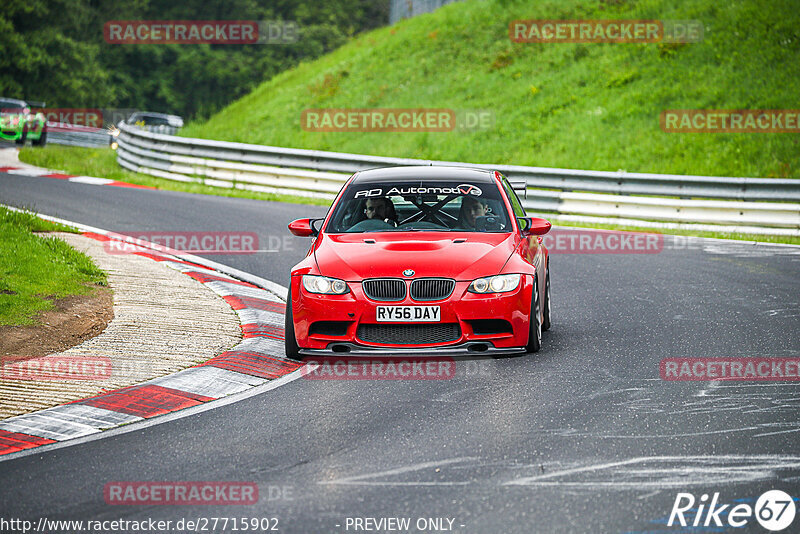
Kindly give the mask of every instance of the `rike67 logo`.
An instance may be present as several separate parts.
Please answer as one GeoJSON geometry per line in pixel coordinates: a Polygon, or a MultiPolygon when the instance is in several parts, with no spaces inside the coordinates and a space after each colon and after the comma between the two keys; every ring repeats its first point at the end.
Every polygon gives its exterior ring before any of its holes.
{"type": "Polygon", "coordinates": [[[796,505],[793,498],[788,494],[780,490],[772,490],[764,493],[757,499],[754,507],[739,500],[733,503],[719,504],[719,493],[715,493],[709,502],[709,494],[703,494],[698,500],[691,493],[678,493],[669,516],[668,526],[695,527],[730,527],[739,528],[749,524],[754,519],[764,528],[770,531],[783,531],[792,524],[796,513],[796,505]]]}

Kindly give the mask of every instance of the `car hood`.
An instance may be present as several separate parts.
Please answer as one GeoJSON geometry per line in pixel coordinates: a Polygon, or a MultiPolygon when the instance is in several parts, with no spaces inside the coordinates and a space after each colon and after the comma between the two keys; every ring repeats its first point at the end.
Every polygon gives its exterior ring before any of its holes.
{"type": "Polygon", "coordinates": [[[418,232],[380,232],[370,233],[323,235],[314,252],[320,274],[349,281],[359,281],[366,278],[381,277],[403,277],[403,270],[411,269],[415,271],[414,277],[446,277],[458,280],[467,280],[499,273],[514,250],[516,243],[514,233],[418,232]]]}

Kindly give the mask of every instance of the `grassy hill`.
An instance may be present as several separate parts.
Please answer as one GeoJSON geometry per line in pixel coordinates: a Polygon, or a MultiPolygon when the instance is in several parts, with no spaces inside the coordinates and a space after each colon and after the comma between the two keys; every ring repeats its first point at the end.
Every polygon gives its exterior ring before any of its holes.
{"type": "Polygon", "coordinates": [[[307,148],[391,156],[573,168],[735,176],[800,177],[800,133],[664,133],[659,126],[659,113],[666,109],[800,109],[800,15],[796,0],[747,1],[685,0],[569,0],[547,1],[472,0],[448,5],[440,10],[359,36],[331,54],[278,75],[204,123],[190,124],[181,135],[298,148],[307,148]],[[692,44],[528,44],[509,41],[508,22],[517,19],[702,19],[705,29],[704,41],[692,44]],[[404,133],[307,132],[300,127],[301,111],[310,108],[365,108],[369,107],[474,109],[494,112],[495,126],[482,132],[404,133]]]}

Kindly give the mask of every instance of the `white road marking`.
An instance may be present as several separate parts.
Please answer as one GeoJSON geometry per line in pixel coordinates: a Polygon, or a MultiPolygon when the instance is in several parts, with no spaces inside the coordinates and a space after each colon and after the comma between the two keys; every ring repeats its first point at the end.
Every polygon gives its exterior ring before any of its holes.
{"type": "Polygon", "coordinates": [[[459,457],[444,460],[419,463],[378,472],[365,474],[325,481],[318,482],[318,484],[325,485],[356,485],[379,486],[458,486],[470,484],[468,481],[459,482],[437,481],[394,482],[388,481],[372,481],[366,480],[382,477],[386,477],[421,471],[427,469],[432,469],[454,464],[476,461],[480,459],[476,457],[459,457]]]}
{"type": "Polygon", "coordinates": [[[106,185],[114,182],[114,180],[85,176],[76,176],[68,179],[68,181],[77,183],[81,183],[91,185],[106,185]]]}
{"type": "Polygon", "coordinates": [[[621,461],[596,464],[557,472],[514,479],[502,485],[531,486],[557,486],[593,488],[612,488],[627,489],[684,487],[694,485],[726,484],[767,480],[781,480],[779,473],[786,471],[790,472],[800,470],[800,456],[762,455],[722,455],[718,456],[666,456],[638,457],[621,461]],[[563,480],[574,475],[589,475],[596,478],[580,480],[563,480]]]}

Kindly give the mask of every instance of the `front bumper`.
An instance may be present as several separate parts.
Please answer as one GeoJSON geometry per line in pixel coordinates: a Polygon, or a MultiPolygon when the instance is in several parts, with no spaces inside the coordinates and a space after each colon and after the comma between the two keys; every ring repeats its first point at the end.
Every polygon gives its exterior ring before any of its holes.
{"type": "Polygon", "coordinates": [[[22,133],[22,129],[12,128],[0,128],[0,139],[11,141],[15,141],[21,137],[22,133]]]}
{"type": "Polygon", "coordinates": [[[509,293],[482,295],[466,292],[470,282],[456,282],[455,290],[446,300],[427,302],[415,302],[408,297],[400,302],[379,302],[368,299],[362,290],[360,283],[347,282],[351,292],[341,295],[320,295],[307,292],[300,282],[300,276],[292,276],[292,303],[296,338],[302,355],[327,355],[339,353],[359,355],[423,354],[433,352],[440,354],[509,354],[523,352],[528,340],[530,305],[533,286],[533,276],[523,275],[520,287],[509,293]],[[458,324],[459,338],[440,343],[419,343],[410,338],[401,343],[388,343],[368,342],[358,337],[359,325],[419,325],[427,323],[386,323],[377,321],[376,310],[378,305],[417,306],[440,305],[441,320],[433,325],[458,324]],[[480,321],[505,320],[510,327],[503,331],[484,333],[474,328],[480,321]],[[335,322],[341,325],[342,331],[337,335],[321,334],[316,330],[312,331],[312,325],[320,321],[335,322]]]}

